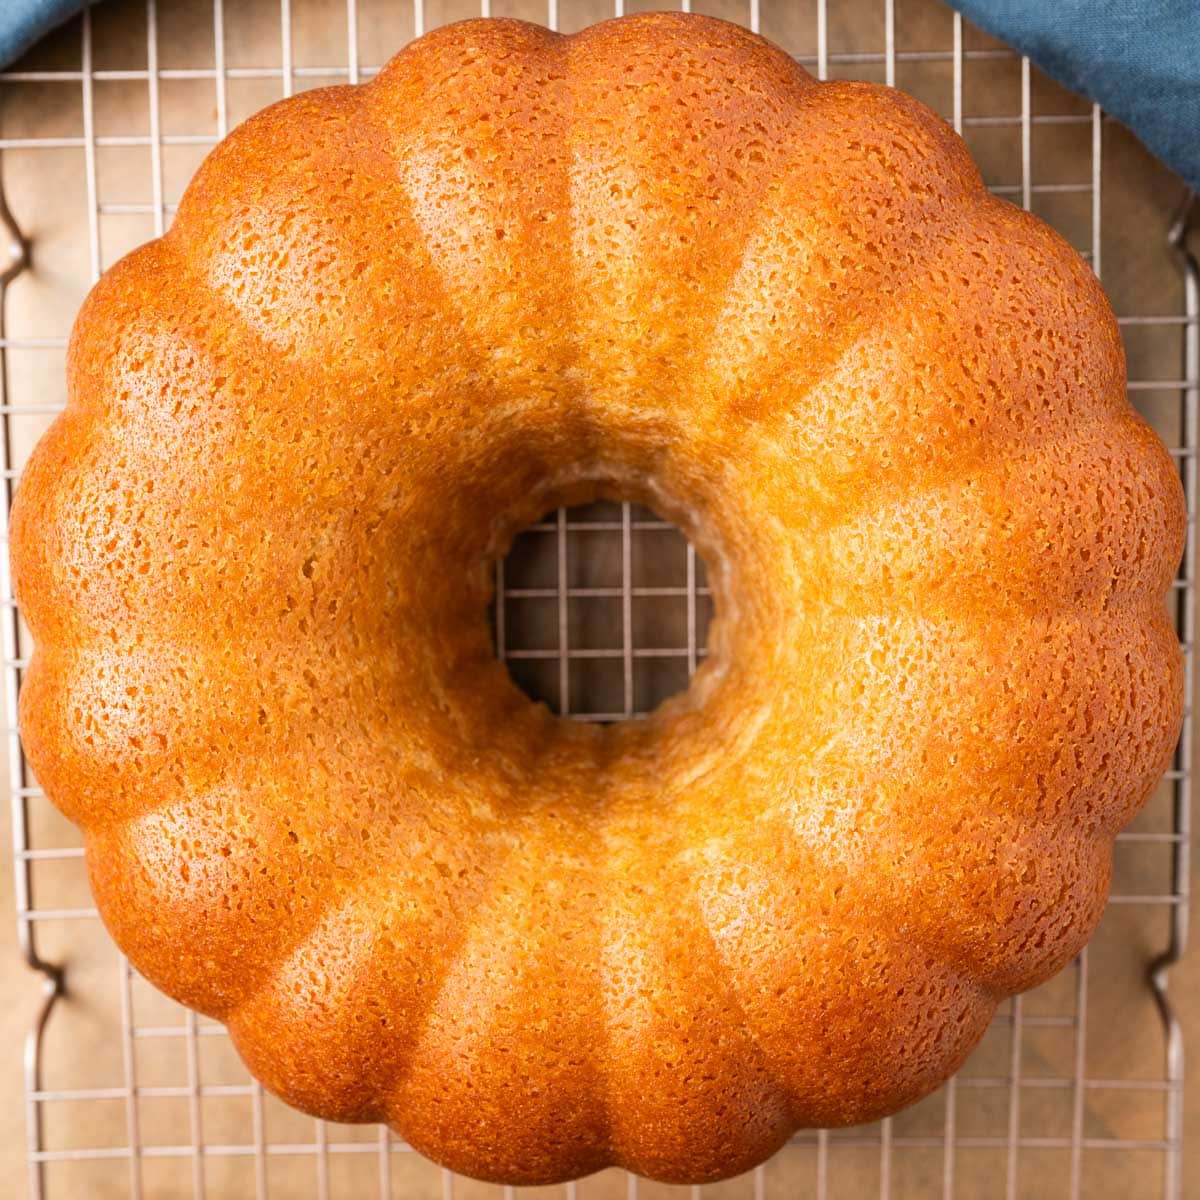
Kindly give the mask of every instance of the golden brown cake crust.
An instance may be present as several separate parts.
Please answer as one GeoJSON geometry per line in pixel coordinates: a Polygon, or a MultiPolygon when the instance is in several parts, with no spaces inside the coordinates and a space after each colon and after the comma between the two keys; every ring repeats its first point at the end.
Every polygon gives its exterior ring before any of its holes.
{"type": "Polygon", "coordinates": [[[21,696],[25,747],[50,798],[85,829],[93,888],[106,924],[139,970],[171,995],[226,1022],[253,1072],[289,1102],[332,1119],[388,1121],[416,1147],[463,1173],[514,1183],[553,1182],[617,1163],[660,1179],[701,1182],[752,1167],[798,1127],[871,1121],[935,1089],[965,1058],[1002,996],[1043,981],[1079,951],[1106,901],[1112,843],[1168,763],[1181,716],[1181,656],[1162,602],[1183,546],[1182,490],[1166,451],[1125,401],[1122,344],[1099,283],[1047,226],[987,194],[960,140],[916,100],[869,83],[817,82],[758,36],[706,17],[658,14],[608,22],[567,38],[515,21],[473,21],[440,29],[403,50],[370,85],[311,91],[269,108],[230,134],[198,171],[169,233],[109,270],[83,305],[69,349],[70,403],[29,462],[13,517],[12,550],[21,604],[38,647],[21,696]],[[488,645],[486,563],[540,510],[601,492],[646,500],[682,523],[709,561],[719,607],[709,658],[689,693],[642,722],[603,729],[558,721],[517,693],[488,645]]]}

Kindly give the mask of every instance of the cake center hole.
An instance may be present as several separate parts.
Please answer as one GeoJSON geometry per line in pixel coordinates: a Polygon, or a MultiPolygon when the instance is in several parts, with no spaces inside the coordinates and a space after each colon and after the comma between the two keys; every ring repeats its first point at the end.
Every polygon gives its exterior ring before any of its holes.
{"type": "Polygon", "coordinates": [[[491,616],[495,648],[519,688],[563,717],[596,722],[613,722],[644,717],[669,697],[686,690],[691,676],[704,661],[713,605],[705,564],[680,529],[651,510],[636,504],[603,501],[550,512],[518,535],[508,556],[496,566],[496,597],[491,616]]]}

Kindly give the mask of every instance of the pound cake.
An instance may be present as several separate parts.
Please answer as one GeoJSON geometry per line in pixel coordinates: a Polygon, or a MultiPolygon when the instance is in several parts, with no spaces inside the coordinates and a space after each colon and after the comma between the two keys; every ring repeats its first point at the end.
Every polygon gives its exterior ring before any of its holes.
{"type": "Polygon", "coordinates": [[[925,1096],[963,1062],[1002,998],[1045,980],[1080,950],[1105,905],[1114,835],[1133,817],[1169,761],[1181,717],[1181,656],[1163,601],[1183,546],[1182,488],[1165,449],[1128,405],[1119,332],[1096,278],[1059,235],[986,191],[961,141],[922,104],[866,82],[819,82],[757,35],[702,16],[655,14],[605,22],[568,38],[510,19],[442,27],[403,49],[371,83],[305,92],[259,113],[212,151],[188,189],[169,232],[112,267],[86,300],[69,345],[69,403],[27,466],[11,526],[18,595],[37,647],[21,693],[24,745],[48,796],[85,831],[90,876],[102,918],[138,970],[174,998],[224,1022],[254,1075],[291,1104],[334,1121],[387,1121],[415,1148],[462,1173],[513,1184],[550,1183],[616,1164],[661,1180],[702,1183],[757,1165],[798,1128],[869,1122],[925,1096]],[[687,691],[644,719],[604,727],[560,720],[519,692],[492,651],[487,618],[492,561],[544,510],[601,496],[646,502],[681,525],[708,562],[717,611],[706,662],[687,691]]]}

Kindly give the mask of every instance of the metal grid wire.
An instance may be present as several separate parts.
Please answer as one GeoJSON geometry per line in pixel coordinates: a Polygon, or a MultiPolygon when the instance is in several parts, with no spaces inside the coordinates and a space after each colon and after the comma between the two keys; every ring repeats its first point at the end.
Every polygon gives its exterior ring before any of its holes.
{"type": "MultiPolygon", "coordinates": [[[[968,1069],[919,1110],[936,1115],[922,1124],[903,1115],[855,1131],[808,1131],[752,1176],[690,1192],[758,1200],[777,1195],[977,1196],[985,1193],[963,1173],[982,1163],[1000,1196],[1088,1194],[1089,1163],[1112,1171],[1115,1155],[1150,1166],[1138,1175],[1168,1200],[1181,1196],[1183,1062],[1180,1031],[1167,999],[1167,977],[1186,940],[1194,602],[1197,405],[1200,398],[1200,274],[1184,248],[1192,206],[1186,197],[1172,228],[1138,231],[1146,246],[1167,237],[1179,263],[1182,302],[1172,311],[1120,314],[1126,335],[1144,329],[1172,331],[1178,357],[1130,383],[1130,392],[1172,397],[1178,434],[1172,447],[1188,495],[1189,536],[1172,603],[1188,665],[1185,727],[1163,797],[1170,815],[1163,828],[1125,832],[1119,845],[1163,849],[1162,883],[1154,893],[1116,891],[1111,904],[1155,909],[1165,917],[1163,951],[1145,977],[1161,1018],[1162,1072],[1150,1078],[1109,1078],[1090,1071],[1089,992],[1106,981],[1089,977],[1088,951],[1051,986],[1051,1001],[1018,996],[997,1016],[983,1070],[968,1069]],[[1092,1106],[1113,1097],[1153,1115],[1140,1133],[1097,1134],[1089,1125],[1092,1106]],[[1027,1051],[1036,1038],[1053,1039],[1055,1069],[1031,1073],[1027,1051]],[[1040,1127],[1040,1099],[1062,1100],[1064,1123],[1040,1127]],[[983,1131],[974,1115],[982,1102],[998,1121],[983,1131]]],[[[6,558],[0,569],[5,693],[19,932],[26,959],[44,978],[45,1002],[27,1043],[25,1076],[30,1195],[225,1196],[439,1196],[444,1200],[501,1192],[430,1168],[385,1130],[333,1126],[285,1111],[232,1061],[224,1029],[157,996],[118,955],[117,1000],[109,1036],[120,1043],[115,1077],[105,1086],[82,1086],[69,1068],[52,1087],[43,1077],[60,1007],[94,1000],[42,945],[48,930],[83,922],[103,936],[90,906],[54,907],[34,901],[37,868],[55,863],[83,873],[79,843],[35,844],[34,830],[47,803],[23,761],[14,713],[29,644],[14,605],[6,558]],[[105,1104],[119,1109],[120,1138],[89,1143],[90,1112],[105,1104]],[[175,1053],[173,1082],[163,1083],[156,1047],[175,1053]]],[[[673,527],[628,503],[553,513],[522,536],[508,561],[497,566],[496,643],[518,680],[566,716],[603,721],[639,715],[683,685],[702,657],[711,604],[701,561],[673,527]],[[658,617],[669,606],[674,639],[663,637],[658,617]]],[[[211,4],[211,60],[200,66],[160,67],[157,3],[147,0],[145,69],[96,70],[93,41],[110,5],[82,17],[79,69],[8,72],[0,82],[82,89],[82,136],[0,137],[0,151],[72,150],[83,155],[87,207],[78,215],[92,280],[108,263],[100,237],[105,217],[141,215],[161,234],[173,210],[163,161],[171,147],[214,145],[228,130],[234,81],[277,81],[283,96],[316,82],[365,80],[380,68],[359,48],[360,0],[345,0],[346,61],[305,66],[294,61],[292,0],[279,0],[279,66],[230,66],[224,0],[211,4]],[[164,131],[161,89],[176,80],[212,84],[213,121],[205,134],[164,131]],[[145,85],[149,132],[101,132],[97,129],[97,84],[145,85]],[[150,201],[101,195],[97,156],[111,148],[144,148],[150,201]]],[[[996,182],[994,190],[1029,208],[1039,196],[1076,195],[1090,208],[1090,236],[1079,248],[1101,273],[1103,116],[1098,109],[1044,114],[1033,103],[1037,72],[1019,60],[1019,112],[974,111],[990,85],[973,77],[991,63],[1018,61],[1001,47],[969,48],[962,18],[922,0],[922,17],[950,30],[939,49],[910,49],[898,36],[896,0],[860,0],[856,8],[881,10],[882,45],[831,47],[831,20],[846,6],[814,0],[815,53],[797,56],[820,77],[867,73],[894,84],[899,64],[939,64],[951,75],[945,114],[959,132],[975,128],[1015,129],[1020,178],[996,182]],[[1073,182],[1034,181],[1034,130],[1063,126],[1086,144],[1091,177],[1073,182]]],[[[50,417],[58,408],[13,382],[9,356],[16,351],[48,355],[60,373],[65,337],[11,336],[0,323],[4,523],[20,469],[17,420],[50,417]]],[[[611,1172],[565,1188],[565,1196],[627,1197],[669,1190],[611,1172]]],[[[0,277],[4,293],[29,265],[26,241],[4,201],[0,217],[11,238],[12,260],[0,277]]],[[[773,0],[750,0],[738,19],[758,31],[773,0]]],[[[425,0],[411,0],[411,35],[427,29],[425,0]]],[[[542,19],[557,28],[562,0],[549,0],[542,19]]],[[[397,46],[371,46],[381,60],[397,46]]]]}

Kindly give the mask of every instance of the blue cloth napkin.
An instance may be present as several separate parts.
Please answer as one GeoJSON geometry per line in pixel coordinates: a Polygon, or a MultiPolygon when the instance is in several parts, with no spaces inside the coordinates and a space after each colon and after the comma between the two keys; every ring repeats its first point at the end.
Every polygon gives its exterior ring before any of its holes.
{"type": "Polygon", "coordinates": [[[1155,155],[1176,170],[1195,189],[1200,190],[1200,0],[949,0],[971,22],[1022,52],[1062,85],[1099,103],[1104,110],[1131,128],[1155,155]]]}
{"type": "MultiPolygon", "coordinates": [[[[1195,188],[1200,189],[1200,0],[949,0],[974,24],[1018,49],[1063,85],[1100,103],[1106,111],[1132,128],[1152,152],[1171,166],[1195,188]]],[[[10,63],[49,30],[80,9],[82,0],[0,0],[0,66],[10,63]]]]}
{"type": "Polygon", "coordinates": [[[8,66],[44,35],[82,9],[82,0],[0,0],[0,66],[8,66]]]}

